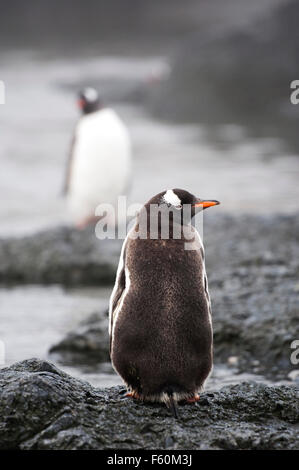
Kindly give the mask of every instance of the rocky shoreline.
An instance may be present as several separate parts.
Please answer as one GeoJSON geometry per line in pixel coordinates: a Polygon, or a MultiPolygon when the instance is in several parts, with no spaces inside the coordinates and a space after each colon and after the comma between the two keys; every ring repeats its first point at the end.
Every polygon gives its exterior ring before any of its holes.
{"type": "Polygon", "coordinates": [[[49,351],[53,358],[55,356],[55,362],[57,361],[63,364],[94,364],[110,362],[109,347],[108,322],[108,311],[93,312],[87,319],[83,321],[56,344],[51,347],[49,351]]]}
{"type": "MultiPolygon", "coordinates": [[[[110,284],[114,282],[122,240],[97,240],[93,227],[80,231],[67,227],[58,227],[22,237],[0,238],[0,283],[7,284],[39,283],[44,284],[60,284],[69,286],[110,284]]],[[[228,269],[241,267],[244,273],[250,266],[262,269],[260,275],[270,275],[266,270],[273,272],[272,276],[291,276],[299,271],[298,253],[299,213],[287,215],[278,214],[264,215],[229,215],[222,212],[216,214],[204,214],[204,241],[206,253],[206,263],[210,279],[224,277],[228,269]]]]}
{"type": "MultiPolygon", "coordinates": [[[[233,356],[240,373],[244,370],[262,374],[269,378],[285,379],[294,368],[290,361],[292,341],[299,338],[298,306],[299,302],[299,246],[298,242],[299,224],[299,214],[259,216],[248,215],[236,216],[217,214],[217,216],[206,215],[204,227],[204,240],[206,251],[206,262],[212,302],[214,329],[215,361],[225,363],[233,356]]],[[[7,283],[59,283],[68,286],[93,285],[113,285],[122,240],[98,240],[91,229],[81,232],[66,228],[57,229],[17,239],[0,240],[0,281],[7,283]]],[[[107,320],[102,312],[96,312],[57,345],[53,345],[51,352],[59,352],[71,361],[74,354],[77,362],[82,355],[101,361],[106,361],[108,357],[107,320]]]]}
{"type": "MultiPolygon", "coordinates": [[[[245,372],[259,374],[275,382],[288,380],[289,385],[262,383],[248,381],[240,383],[210,390],[203,394],[200,402],[193,406],[180,406],[180,421],[174,421],[165,407],[157,405],[144,405],[121,397],[122,388],[98,389],[66,374],[50,363],[36,359],[26,360],[0,370],[0,444],[2,448],[17,449],[102,449],[106,448],[217,449],[294,449],[299,447],[296,424],[298,420],[298,366],[291,364],[291,342],[299,337],[298,313],[299,297],[299,250],[298,241],[299,217],[295,215],[247,216],[220,215],[214,218],[209,216],[205,219],[204,236],[209,284],[212,300],[214,331],[214,360],[216,367],[222,364],[233,365],[236,375],[245,372]]],[[[67,286],[113,284],[121,242],[99,242],[91,232],[78,232],[62,228],[22,239],[0,240],[0,278],[3,283],[61,283],[67,286]]],[[[77,364],[84,363],[96,364],[108,362],[107,310],[93,313],[50,350],[56,362],[77,364]]]]}
{"type": "Polygon", "coordinates": [[[283,386],[272,387],[251,382],[225,387],[214,393],[204,393],[196,405],[179,405],[180,418],[175,420],[164,405],[146,405],[123,397],[121,386],[108,389],[97,389],[85,382],[76,379],[66,374],[50,363],[34,359],[18,362],[10,367],[0,370],[0,449],[7,449],[128,449],[297,449],[299,443],[296,423],[299,419],[299,395],[295,388],[283,386]]]}
{"type": "Polygon", "coordinates": [[[85,285],[108,285],[114,282],[121,245],[121,240],[98,240],[95,236],[94,231],[91,227],[83,231],[76,230],[69,227],[58,227],[23,237],[0,239],[0,283],[9,284],[60,284],[68,286],[85,285]]]}
{"type": "MultiPolygon", "coordinates": [[[[298,281],[299,269],[299,248],[297,240],[299,229],[299,216],[241,216],[237,217],[223,216],[208,220],[205,225],[204,238],[206,249],[206,259],[213,310],[215,363],[226,363],[232,359],[239,372],[251,372],[262,374],[271,379],[286,379],[296,368],[290,361],[292,341],[299,338],[299,285],[298,281]]],[[[108,356],[107,312],[95,312],[50,350],[59,354],[62,363],[75,362],[106,361],[108,356]]]]}

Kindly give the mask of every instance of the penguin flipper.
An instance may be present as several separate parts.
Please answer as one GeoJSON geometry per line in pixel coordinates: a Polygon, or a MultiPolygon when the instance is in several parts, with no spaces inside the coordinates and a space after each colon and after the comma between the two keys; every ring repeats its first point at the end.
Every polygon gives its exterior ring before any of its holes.
{"type": "Polygon", "coordinates": [[[121,253],[117,272],[116,279],[113,291],[110,299],[109,310],[109,323],[110,345],[110,353],[111,355],[112,339],[112,334],[114,323],[114,313],[120,301],[126,286],[125,267],[125,242],[124,242],[121,253]]]}

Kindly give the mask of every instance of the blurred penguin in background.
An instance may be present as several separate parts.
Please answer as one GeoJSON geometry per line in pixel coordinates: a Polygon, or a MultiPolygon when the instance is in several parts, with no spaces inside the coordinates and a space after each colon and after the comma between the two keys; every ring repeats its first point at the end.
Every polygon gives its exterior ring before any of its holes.
{"type": "Polygon", "coordinates": [[[118,196],[126,194],[131,174],[131,141],[125,125],[113,109],[103,106],[96,90],[92,88],[86,88],[79,93],[78,105],[82,113],[75,130],[67,166],[64,189],[64,193],[67,197],[68,205],[71,217],[77,228],[83,229],[88,225],[96,222],[95,209],[100,203],[109,203],[116,207],[118,196]]]}

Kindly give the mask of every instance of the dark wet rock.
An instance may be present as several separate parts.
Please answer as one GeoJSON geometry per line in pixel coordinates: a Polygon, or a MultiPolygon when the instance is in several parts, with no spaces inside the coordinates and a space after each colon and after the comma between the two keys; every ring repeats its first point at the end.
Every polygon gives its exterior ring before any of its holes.
{"type": "Polygon", "coordinates": [[[66,365],[77,364],[87,364],[100,363],[110,361],[109,352],[108,321],[108,311],[103,311],[101,312],[93,312],[88,318],[81,322],[74,330],[70,332],[59,342],[51,347],[50,352],[55,360],[66,365]]]}
{"type": "Polygon", "coordinates": [[[134,449],[140,448],[158,449],[299,449],[299,443],[296,423],[299,419],[298,390],[292,387],[280,386],[271,387],[253,382],[248,382],[226,387],[217,392],[203,394],[200,402],[194,405],[179,405],[180,420],[175,421],[163,404],[145,405],[121,396],[122,387],[114,387],[110,389],[97,389],[85,382],[73,378],[49,363],[35,359],[31,359],[0,370],[0,449],[113,449],[117,448],[134,449]]]}
{"type": "Polygon", "coordinates": [[[97,240],[93,229],[80,231],[66,227],[56,228],[21,238],[0,239],[0,283],[57,283],[71,285],[111,284],[114,280],[121,246],[121,242],[117,240],[97,240]]]}
{"type": "Polygon", "coordinates": [[[231,355],[239,358],[238,365],[240,371],[253,371],[271,378],[286,378],[288,373],[296,367],[290,363],[291,342],[299,337],[299,291],[298,287],[299,259],[298,235],[299,231],[299,216],[290,216],[263,217],[249,216],[237,219],[233,217],[221,220],[222,241],[212,227],[217,220],[211,220],[208,234],[205,239],[207,267],[212,304],[214,329],[215,362],[226,362],[231,355]]]}

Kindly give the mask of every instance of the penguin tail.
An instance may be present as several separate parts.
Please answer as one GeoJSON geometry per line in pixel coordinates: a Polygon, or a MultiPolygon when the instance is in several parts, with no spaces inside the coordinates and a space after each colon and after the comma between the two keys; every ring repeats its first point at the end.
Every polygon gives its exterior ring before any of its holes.
{"type": "Polygon", "coordinates": [[[169,407],[172,412],[173,415],[175,419],[179,419],[178,408],[177,403],[174,398],[173,395],[169,395],[169,407]]]}
{"type": "Polygon", "coordinates": [[[167,408],[170,409],[175,419],[179,419],[178,409],[177,402],[174,396],[174,391],[172,388],[168,387],[165,391],[164,389],[164,393],[166,396],[165,401],[164,399],[167,408]]]}

